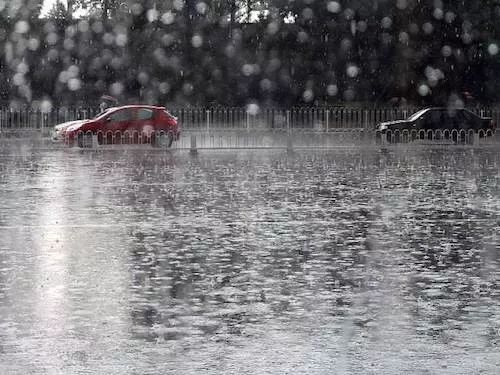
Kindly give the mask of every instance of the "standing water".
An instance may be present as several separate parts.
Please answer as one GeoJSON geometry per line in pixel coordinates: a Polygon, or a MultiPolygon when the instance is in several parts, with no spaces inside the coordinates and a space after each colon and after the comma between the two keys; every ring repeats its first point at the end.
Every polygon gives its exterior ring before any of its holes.
{"type": "Polygon", "coordinates": [[[194,157],[185,152],[148,152],[129,150],[88,151],[4,151],[0,160],[0,373],[202,373],[315,374],[338,373],[500,373],[500,307],[498,251],[500,201],[499,176],[500,153],[492,149],[442,148],[423,147],[406,150],[359,149],[288,153],[281,151],[203,151],[194,157]]]}

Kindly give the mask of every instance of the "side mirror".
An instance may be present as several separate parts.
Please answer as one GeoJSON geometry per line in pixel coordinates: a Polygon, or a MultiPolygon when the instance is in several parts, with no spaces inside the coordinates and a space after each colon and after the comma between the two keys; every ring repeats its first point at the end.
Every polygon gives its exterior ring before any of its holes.
{"type": "Polygon", "coordinates": [[[111,118],[109,117],[108,116],[105,120],[105,122],[111,122],[111,118]]]}

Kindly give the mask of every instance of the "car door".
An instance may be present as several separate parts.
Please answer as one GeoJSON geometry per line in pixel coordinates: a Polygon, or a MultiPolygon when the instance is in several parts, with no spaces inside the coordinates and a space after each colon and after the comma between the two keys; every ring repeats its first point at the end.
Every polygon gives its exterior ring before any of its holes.
{"type": "Polygon", "coordinates": [[[155,114],[154,109],[148,108],[138,108],[136,112],[136,117],[134,121],[134,126],[133,124],[134,131],[136,131],[140,134],[149,134],[156,130],[154,122],[155,114]]]}
{"type": "Polygon", "coordinates": [[[441,112],[438,110],[430,110],[426,112],[418,119],[417,124],[417,128],[420,130],[433,130],[438,129],[441,123],[441,112]]]}
{"type": "Polygon", "coordinates": [[[457,120],[459,116],[457,111],[451,111],[443,110],[442,113],[442,123],[440,128],[438,129],[445,130],[452,130],[455,126],[457,120]]]}
{"type": "Polygon", "coordinates": [[[119,132],[122,136],[125,132],[131,125],[133,118],[133,111],[130,108],[120,109],[113,112],[109,114],[106,118],[106,132],[112,131],[115,134],[119,132]]]}

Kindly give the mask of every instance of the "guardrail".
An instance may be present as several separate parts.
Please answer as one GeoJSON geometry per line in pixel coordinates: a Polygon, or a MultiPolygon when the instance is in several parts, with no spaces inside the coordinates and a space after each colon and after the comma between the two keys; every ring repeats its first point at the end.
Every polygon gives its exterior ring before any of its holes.
{"type": "MultiPolygon", "coordinates": [[[[395,108],[327,107],[278,109],[274,108],[226,108],[222,107],[208,108],[199,108],[191,107],[169,109],[177,117],[183,129],[216,130],[249,129],[264,129],[271,130],[300,129],[327,132],[342,129],[374,129],[377,123],[405,118],[419,109],[414,107],[395,108]]],[[[91,118],[100,112],[99,108],[59,108],[47,112],[31,109],[13,109],[5,108],[0,110],[0,131],[27,130],[37,130],[42,133],[57,124],[80,119],[91,118]]],[[[472,109],[472,111],[483,116],[491,117],[500,124],[500,111],[493,108],[472,109]]]]}
{"type": "Polygon", "coordinates": [[[426,141],[441,142],[459,144],[469,144],[492,143],[495,141],[495,131],[491,130],[483,130],[475,131],[471,129],[466,130],[464,129],[439,129],[435,130],[400,130],[380,132],[379,131],[375,132],[375,138],[378,143],[409,143],[419,141],[426,141]]]}
{"type": "Polygon", "coordinates": [[[460,130],[415,131],[375,132],[371,130],[359,129],[346,129],[328,133],[311,131],[271,132],[267,130],[258,131],[234,130],[211,131],[197,130],[192,129],[183,132],[178,138],[171,133],[161,131],[144,133],[136,131],[130,132],[111,131],[94,133],[90,132],[80,132],[70,138],[62,140],[68,146],[77,146],[83,148],[98,148],[103,146],[122,145],[137,145],[160,148],[190,149],[194,152],[198,149],[257,148],[304,148],[308,149],[353,146],[364,144],[368,145],[413,144],[419,144],[423,141],[427,143],[440,143],[460,145],[473,145],[496,144],[495,135],[491,130],[479,132],[460,130]]]}

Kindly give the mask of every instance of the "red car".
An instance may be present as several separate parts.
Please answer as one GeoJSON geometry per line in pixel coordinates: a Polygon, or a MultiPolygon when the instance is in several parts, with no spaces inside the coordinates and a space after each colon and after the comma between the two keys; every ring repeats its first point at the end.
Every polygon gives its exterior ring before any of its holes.
{"type": "Polygon", "coordinates": [[[71,146],[76,144],[80,147],[90,147],[96,137],[98,144],[149,144],[160,147],[171,147],[172,143],[179,139],[180,131],[177,119],[167,111],[165,107],[142,105],[127,105],[108,109],[92,119],[76,121],[65,126],[62,124],[55,127],[55,138],[63,140],[71,146]]]}

